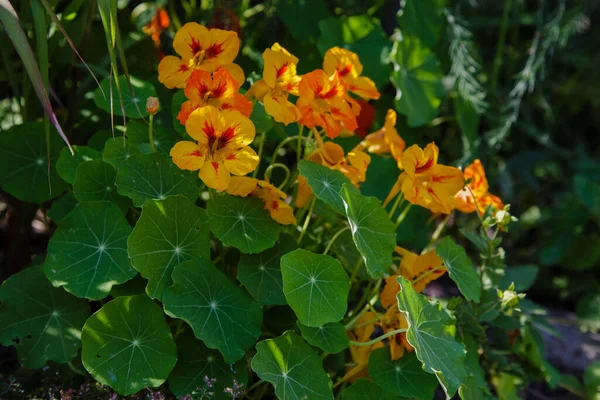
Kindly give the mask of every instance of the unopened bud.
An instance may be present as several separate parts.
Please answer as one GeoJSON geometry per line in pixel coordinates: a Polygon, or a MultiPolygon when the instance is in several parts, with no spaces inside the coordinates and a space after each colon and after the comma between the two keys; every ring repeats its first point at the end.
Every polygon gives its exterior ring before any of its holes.
{"type": "Polygon", "coordinates": [[[149,114],[154,115],[159,111],[159,107],[160,107],[159,101],[157,97],[148,97],[147,99],[146,106],[146,110],[147,110],[149,114]]]}

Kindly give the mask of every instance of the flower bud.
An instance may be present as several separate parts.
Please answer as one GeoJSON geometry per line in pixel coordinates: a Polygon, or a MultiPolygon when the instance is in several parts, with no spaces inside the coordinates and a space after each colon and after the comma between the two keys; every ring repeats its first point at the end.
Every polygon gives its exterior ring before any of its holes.
{"type": "Polygon", "coordinates": [[[160,105],[157,97],[148,97],[147,100],[146,105],[146,109],[151,115],[155,115],[159,110],[160,105]]]}

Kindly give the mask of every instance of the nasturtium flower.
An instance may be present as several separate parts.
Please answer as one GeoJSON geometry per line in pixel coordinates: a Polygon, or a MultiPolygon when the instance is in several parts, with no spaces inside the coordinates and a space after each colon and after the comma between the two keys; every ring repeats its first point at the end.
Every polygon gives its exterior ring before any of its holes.
{"type": "Polygon", "coordinates": [[[414,145],[405,150],[402,155],[401,161],[404,171],[399,177],[385,202],[387,205],[401,190],[405,199],[414,204],[419,205],[435,213],[449,214],[454,208],[455,202],[454,196],[464,187],[464,178],[462,173],[458,168],[437,164],[439,150],[433,141],[422,150],[418,145],[414,145]]]}
{"type": "Polygon", "coordinates": [[[346,91],[337,74],[329,76],[322,70],[318,69],[302,76],[299,86],[299,98],[296,103],[301,115],[299,123],[310,128],[318,126],[324,129],[328,137],[333,138],[338,137],[343,130],[354,132],[358,127],[355,115],[346,99],[346,91]]]}
{"type": "Polygon", "coordinates": [[[470,179],[468,185],[456,194],[455,198],[456,202],[455,206],[460,212],[469,213],[474,212],[477,208],[478,213],[482,215],[487,207],[491,205],[495,210],[502,210],[504,205],[501,199],[493,194],[489,193],[489,186],[483,166],[478,158],[473,163],[466,168],[463,173],[465,179],[470,179]]]}
{"type": "Polygon", "coordinates": [[[180,141],[171,149],[170,154],[175,164],[181,169],[194,171],[199,170],[199,176],[208,187],[221,191],[228,188],[231,174],[241,176],[253,171],[258,164],[259,158],[255,151],[248,146],[255,138],[255,127],[249,119],[237,111],[229,110],[220,111],[212,106],[205,106],[192,112],[187,120],[185,127],[188,135],[198,142],[180,141]]]}
{"type": "MultiPolygon", "coordinates": [[[[368,377],[367,369],[370,353],[376,349],[384,347],[384,343],[380,341],[370,346],[349,346],[350,354],[355,365],[346,369],[346,373],[342,380],[343,381],[347,380],[351,383],[359,379],[368,377]]],[[[362,342],[369,341],[375,330],[376,323],[379,317],[372,312],[365,312],[356,322],[355,327],[352,331],[348,331],[347,334],[351,340],[362,342]]]]}
{"type": "MultiPolygon", "coordinates": [[[[339,77],[347,92],[351,92],[365,99],[378,99],[380,95],[373,81],[367,77],[361,76],[363,68],[360,62],[358,55],[350,51],[336,46],[330,49],[325,53],[323,67],[326,73],[330,75],[335,74],[339,77]]],[[[357,115],[360,111],[360,105],[346,93],[346,100],[350,102],[353,110],[357,115]]]]}
{"type": "Polygon", "coordinates": [[[300,112],[296,106],[288,100],[288,94],[298,95],[298,88],[301,78],[297,75],[296,68],[299,60],[276,42],[270,49],[266,49],[263,53],[264,66],[263,73],[263,78],[255,83],[250,89],[246,95],[251,98],[253,97],[263,102],[266,112],[273,117],[275,121],[284,123],[286,125],[298,121],[300,117],[300,112]]]}
{"type": "Polygon", "coordinates": [[[241,176],[231,178],[229,185],[226,191],[229,194],[242,197],[251,196],[256,197],[265,203],[265,209],[269,211],[271,218],[282,225],[296,224],[296,220],[292,208],[284,201],[287,197],[286,193],[282,191],[273,185],[267,180],[260,180],[253,178],[241,176]]]}
{"type": "Polygon", "coordinates": [[[405,142],[398,133],[395,127],[397,119],[396,111],[389,109],[386,114],[384,127],[375,132],[368,135],[365,138],[361,143],[361,147],[365,149],[370,153],[377,154],[384,154],[391,153],[393,158],[397,161],[399,168],[402,168],[401,159],[403,153],[406,146],[405,142]]]}
{"type": "Polygon", "coordinates": [[[186,23],[176,34],[173,43],[173,47],[180,57],[172,56],[167,56],[162,59],[158,67],[159,81],[169,88],[184,88],[187,80],[194,70],[204,70],[212,73],[219,67],[227,69],[236,81],[241,85],[245,79],[242,69],[233,62],[239,51],[240,43],[238,36],[235,32],[216,29],[209,29],[196,23],[186,23]]]}
{"type": "Polygon", "coordinates": [[[383,307],[387,308],[397,304],[397,295],[400,289],[397,279],[400,275],[413,282],[413,290],[420,292],[431,282],[442,276],[447,270],[443,265],[443,261],[437,254],[434,249],[422,255],[415,254],[401,247],[397,246],[394,251],[402,257],[398,273],[385,279],[385,286],[380,295],[380,300],[383,307]]]}
{"type": "MultiPolygon", "coordinates": [[[[315,150],[306,158],[308,160],[341,172],[357,187],[366,180],[366,173],[370,160],[370,156],[356,148],[346,156],[342,147],[336,143],[330,142],[326,142],[315,150]]],[[[302,207],[306,205],[310,199],[313,193],[306,179],[302,175],[298,175],[298,190],[295,203],[297,207],[302,207]]]]}
{"type": "Polygon", "coordinates": [[[356,101],[360,107],[360,112],[357,116],[357,123],[358,127],[355,132],[357,136],[361,138],[365,138],[369,131],[375,119],[375,115],[376,113],[375,108],[372,104],[364,100],[360,99],[356,101]]]}
{"type": "Polygon", "coordinates": [[[219,67],[215,72],[211,73],[203,70],[194,70],[188,79],[185,87],[184,92],[188,100],[183,103],[177,117],[181,124],[185,125],[188,117],[195,109],[209,105],[222,110],[234,110],[238,111],[246,117],[250,117],[252,110],[252,103],[239,93],[240,84],[231,75],[228,70],[219,67]]]}
{"type": "MultiPolygon", "coordinates": [[[[379,320],[378,324],[382,329],[384,334],[399,329],[408,329],[408,323],[403,313],[398,310],[397,301],[389,307],[384,315],[379,320]]],[[[414,349],[407,341],[405,333],[398,333],[389,338],[389,346],[391,358],[392,360],[396,360],[402,357],[406,351],[412,352],[414,349]]]]}

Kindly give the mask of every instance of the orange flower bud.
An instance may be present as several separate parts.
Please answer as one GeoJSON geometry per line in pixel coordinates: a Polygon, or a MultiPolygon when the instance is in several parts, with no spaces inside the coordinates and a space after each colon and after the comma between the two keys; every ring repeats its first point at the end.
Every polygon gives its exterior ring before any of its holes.
{"type": "Polygon", "coordinates": [[[158,98],[154,97],[148,97],[147,100],[146,105],[146,109],[151,115],[155,115],[158,111],[160,106],[158,98]]]}

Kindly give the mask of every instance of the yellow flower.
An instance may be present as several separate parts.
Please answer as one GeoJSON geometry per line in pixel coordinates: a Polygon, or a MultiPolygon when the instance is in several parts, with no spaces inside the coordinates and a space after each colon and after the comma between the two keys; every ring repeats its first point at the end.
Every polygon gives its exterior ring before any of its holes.
{"type": "Polygon", "coordinates": [[[266,112],[273,117],[275,121],[287,124],[298,121],[300,117],[300,113],[296,106],[288,100],[288,94],[298,95],[298,86],[301,79],[296,72],[296,67],[298,63],[298,58],[289,53],[286,49],[275,43],[270,49],[266,49],[263,53],[264,66],[263,73],[263,78],[254,84],[247,93],[247,97],[254,97],[263,102],[266,112]]]}
{"type": "MultiPolygon", "coordinates": [[[[366,173],[370,160],[370,156],[358,149],[351,151],[345,158],[343,148],[337,144],[332,142],[326,142],[308,156],[307,160],[314,162],[340,172],[346,176],[357,188],[360,182],[366,181],[366,173]]],[[[296,207],[302,207],[307,204],[313,193],[306,179],[300,175],[298,177],[298,191],[296,199],[296,207]]]]}
{"type": "Polygon", "coordinates": [[[358,55],[348,50],[338,47],[333,47],[326,52],[324,58],[323,68],[327,74],[331,75],[335,73],[339,76],[347,90],[365,99],[378,99],[380,95],[373,81],[367,77],[361,76],[363,67],[359,60],[358,55]]]}
{"type": "Polygon", "coordinates": [[[428,209],[435,213],[449,214],[454,208],[455,204],[454,196],[464,187],[464,178],[462,172],[454,167],[437,164],[439,149],[432,141],[423,151],[418,145],[414,145],[405,150],[400,160],[405,171],[399,177],[384,204],[389,203],[401,190],[405,198],[410,202],[428,209]]]}
{"type": "Polygon", "coordinates": [[[477,159],[465,169],[463,174],[465,179],[470,179],[468,186],[457,193],[455,197],[456,203],[455,205],[457,209],[465,213],[469,213],[473,212],[477,209],[478,213],[482,215],[489,204],[497,210],[502,210],[504,205],[501,199],[493,194],[489,193],[489,186],[484,169],[479,159],[477,159]]]}
{"type": "Polygon", "coordinates": [[[239,51],[240,42],[236,32],[217,29],[209,29],[196,23],[187,23],[176,33],[173,43],[173,47],[180,57],[165,56],[158,65],[159,81],[169,88],[184,88],[187,80],[193,71],[198,69],[212,72],[221,67],[227,69],[234,78],[241,85],[245,79],[242,69],[233,62],[239,51]]]}
{"type": "MultiPolygon", "coordinates": [[[[346,368],[346,375],[340,380],[344,381],[347,380],[351,383],[361,378],[368,377],[367,370],[369,357],[371,352],[384,346],[383,342],[380,341],[370,346],[349,346],[350,353],[355,366],[346,368]]],[[[360,342],[365,342],[370,340],[375,330],[377,316],[371,312],[365,312],[357,321],[353,330],[347,332],[349,339],[360,342]]]]}
{"type": "Polygon", "coordinates": [[[208,187],[221,191],[225,190],[229,185],[230,175],[244,175],[254,170],[260,159],[253,149],[248,146],[253,140],[255,136],[255,129],[253,123],[246,117],[237,111],[226,110],[220,111],[211,105],[196,109],[191,113],[186,123],[186,131],[197,143],[189,141],[180,141],[171,149],[170,154],[174,162],[179,168],[192,171],[200,170],[199,176],[208,187]]]}
{"type": "Polygon", "coordinates": [[[229,186],[226,190],[228,194],[244,197],[250,195],[258,198],[265,203],[265,209],[269,211],[271,218],[277,222],[283,225],[295,224],[297,222],[291,207],[284,201],[287,197],[286,193],[280,190],[268,182],[268,180],[260,180],[248,177],[239,176],[231,178],[229,186]]]}
{"type": "Polygon", "coordinates": [[[386,115],[384,127],[377,131],[366,136],[364,140],[361,143],[361,147],[366,149],[369,153],[378,154],[384,154],[391,153],[393,158],[397,161],[398,166],[401,170],[402,168],[401,158],[406,146],[405,142],[398,133],[395,127],[397,118],[395,110],[389,109],[386,115]]]}

